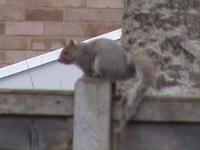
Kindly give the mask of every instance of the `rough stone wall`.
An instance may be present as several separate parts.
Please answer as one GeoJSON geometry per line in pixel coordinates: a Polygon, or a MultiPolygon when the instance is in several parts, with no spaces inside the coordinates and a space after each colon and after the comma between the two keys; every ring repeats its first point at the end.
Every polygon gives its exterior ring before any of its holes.
{"type": "Polygon", "coordinates": [[[123,4],[122,0],[98,0],[100,1],[92,0],[0,0],[0,67],[20,61],[49,51],[57,48],[61,48],[65,44],[72,38],[79,41],[105,33],[121,27],[122,10],[123,4]]]}
{"type": "Polygon", "coordinates": [[[122,40],[123,44],[130,48],[131,48],[130,55],[136,52],[145,50],[153,59],[155,64],[160,72],[160,73],[164,72],[164,76],[160,76],[160,80],[163,86],[166,85],[177,85],[178,82],[184,85],[193,85],[198,86],[200,83],[200,18],[200,0],[124,0],[124,4],[123,29],[123,35],[122,40]]]}

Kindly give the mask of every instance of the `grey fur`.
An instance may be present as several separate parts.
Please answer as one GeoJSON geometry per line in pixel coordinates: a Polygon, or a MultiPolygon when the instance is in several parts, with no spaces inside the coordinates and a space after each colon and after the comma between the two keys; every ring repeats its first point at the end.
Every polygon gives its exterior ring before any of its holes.
{"type": "Polygon", "coordinates": [[[97,76],[101,78],[108,79],[111,81],[122,80],[135,76],[135,68],[132,64],[128,64],[127,55],[125,50],[122,46],[115,42],[111,40],[107,39],[99,39],[92,41],[89,43],[82,43],[78,45],[78,50],[75,57],[75,61],[80,68],[82,69],[85,74],[90,76],[92,75],[97,76]]]}

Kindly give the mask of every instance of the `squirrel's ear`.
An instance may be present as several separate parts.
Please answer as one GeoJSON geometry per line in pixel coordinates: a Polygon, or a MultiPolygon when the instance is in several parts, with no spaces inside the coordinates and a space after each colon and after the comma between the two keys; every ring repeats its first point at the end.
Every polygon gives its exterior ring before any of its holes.
{"type": "Polygon", "coordinates": [[[76,47],[77,46],[77,42],[74,40],[70,40],[69,47],[76,47]]]}

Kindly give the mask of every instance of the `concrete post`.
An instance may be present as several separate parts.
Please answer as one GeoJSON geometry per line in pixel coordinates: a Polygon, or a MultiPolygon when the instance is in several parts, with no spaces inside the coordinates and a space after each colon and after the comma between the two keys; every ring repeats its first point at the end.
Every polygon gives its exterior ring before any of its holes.
{"type": "Polygon", "coordinates": [[[110,126],[111,106],[111,87],[110,83],[102,80],[96,79],[80,79],[76,84],[75,90],[74,123],[73,150],[110,150],[110,126]]]}

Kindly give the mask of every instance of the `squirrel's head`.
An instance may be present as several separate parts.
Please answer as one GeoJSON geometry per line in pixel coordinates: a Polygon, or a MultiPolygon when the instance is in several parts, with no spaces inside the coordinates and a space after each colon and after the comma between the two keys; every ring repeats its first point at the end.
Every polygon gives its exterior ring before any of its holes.
{"type": "Polygon", "coordinates": [[[69,44],[63,49],[58,60],[60,62],[66,64],[71,64],[73,63],[75,58],[73,57],[75,57],[75,53],[77,49],[77,45],[76,41],[72,40],[70,40],[69,44]]]}

